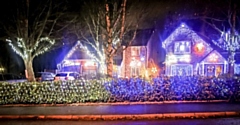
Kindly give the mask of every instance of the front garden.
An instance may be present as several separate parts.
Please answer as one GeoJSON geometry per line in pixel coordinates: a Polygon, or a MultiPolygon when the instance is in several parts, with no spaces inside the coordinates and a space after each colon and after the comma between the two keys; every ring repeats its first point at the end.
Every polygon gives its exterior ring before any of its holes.
{"type": "Polygon", "coordinates": [[[156,78],[150,81],[138,78],[130,79],[113,79],[91,80],[84,80],[53,82],[31,82],[15,83],[15,84],[4,82],[0,83],[0,105],[9,104],[64,104],[81,103],[85,103],[92,102],[90,103],[100,102],[105,103],[112,102],[110,103],[119,102],[150,102],[173,101],[178,101],[215,100],[221,100],[240,101],[240,78],[210,78],[204,77],[195,76],[191,77],[162,77],[156,78]]]}

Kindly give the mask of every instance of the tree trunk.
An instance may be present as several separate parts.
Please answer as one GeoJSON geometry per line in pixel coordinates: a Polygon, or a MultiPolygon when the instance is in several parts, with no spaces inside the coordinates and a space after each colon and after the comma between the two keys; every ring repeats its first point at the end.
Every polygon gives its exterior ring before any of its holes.
{"type": "Polygon", "coordinates": [[[32,59],[26,59],[25,61],[24,59],[25,69],[25,74],[28,81],[31,82],[35,81],[35,78],[33,69],[32,62],[33,62],[32,59]]]}
{"type": "Polygon", "coordinates": [[[229,64],[229,74],[231,77],[234,73],[234,69],[235,59],[235,52],[231,52],[230,51],[228,60],[229,64]]]}
{"type": "Polygon", "coordinates": [[[108,77],[112,77],[113,75],[113,56],[109,55],[111,56],[107,56],[106,62],[107,66],[107,75],[108,77]]]}
{"type": "Polygon", "coordinates": [[[107,0],[106,1],[105,7],[106,11],[105,17],[106,21],[107,36],[108,35],[106,43],[107,46],[105,46],[106,63],[107,67],[107,75],[108,77],[112,77],[113,67],[113,58],[112,54],[113,48],[112,49],[113,39],[112,28],[111,24],[110,15],[110,10],[109,5],[107,1],[107,0]]]}

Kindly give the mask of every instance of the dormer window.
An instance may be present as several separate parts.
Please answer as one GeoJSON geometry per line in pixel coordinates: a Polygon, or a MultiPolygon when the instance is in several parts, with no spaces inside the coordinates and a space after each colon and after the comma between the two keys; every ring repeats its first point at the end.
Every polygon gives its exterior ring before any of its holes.
{"type": "Polygon", "coordinates": [[[174,54],[190,54],[191,52],[191,46],[190,41],[176,41],[174,45],[174,54]]]}

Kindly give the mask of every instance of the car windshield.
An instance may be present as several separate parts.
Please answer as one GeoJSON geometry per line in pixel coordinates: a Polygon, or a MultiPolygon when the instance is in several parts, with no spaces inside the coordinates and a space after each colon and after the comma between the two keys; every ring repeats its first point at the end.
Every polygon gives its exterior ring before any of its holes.
{"type": "Polygon", "coordinates": [[[55,76],[67,76],[67,73],[59,73],[55,76]]]}

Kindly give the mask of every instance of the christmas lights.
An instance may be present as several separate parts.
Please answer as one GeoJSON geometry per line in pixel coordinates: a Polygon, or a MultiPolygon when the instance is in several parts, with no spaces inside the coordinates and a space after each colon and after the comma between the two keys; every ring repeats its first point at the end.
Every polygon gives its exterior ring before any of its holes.
{"type": "Polygon", "coordinates": [[[215,45],[216,45],[224,50],[228,51],[229,53],[229,55],[228,60],[231,65],[233,65],[235,62],[235,55],[237,50],[240,49],[240,36],[236,34],[234,35],[233,35],[228,32],[222,32],[221,37],[221,39],[217,41],[212,40],[215,45]]]}
{"type": "Polygon", "coordinates": [[[24,59],[26,59],[30,57],[27,55],[32,55],[32,57],[34,57],[44,53],[50,49],[55,42],[55,40],[52,40],[47,37],[43,37],[36,41],[36,42],[32,47],[31,44],[28,44],[28,46],[25,45],[26,41],[25,41],[21,38],[17,38],[16,44],[11,40],[10,39],[6,39],[6,40],[9,44],[13,50],[15,52],[19,55],[24,59]],[[50,44],[48,45],[44,44],[43,42],[46,42],[50,44]],[[40,44],[41,43],[43,44],[40,44]]]}
{"type": "Polygon", "coordinates": [[[98,63],[100,67],[100,71],[103,73],[105,73],[106,66],[105,61],[105,55],[103,54],[104,50],[103,48],[102,51],[99,51],[102,49],[97,49],[99,48],[97,43],[96,45],[95,45],[89,42],[86,43],[89,45],[97,52],[95,56],[95,53],[92,53],[92,51],[89,51],[88,47],[82,44],[81,41],[78,41],[76,44],[69,52],[64,58],[64,60],[67,60],[76,50],[80,48],[81,49],[85,52],[86,52],[87,55],[93,59],[98,63]]]}

